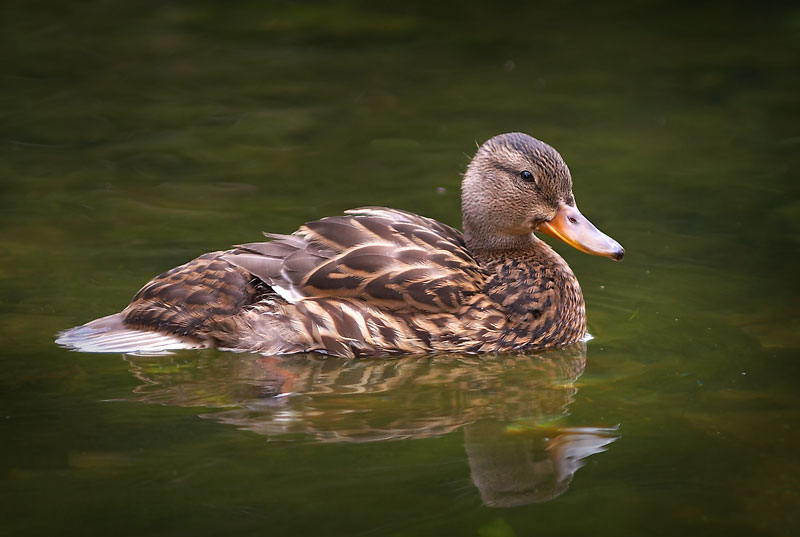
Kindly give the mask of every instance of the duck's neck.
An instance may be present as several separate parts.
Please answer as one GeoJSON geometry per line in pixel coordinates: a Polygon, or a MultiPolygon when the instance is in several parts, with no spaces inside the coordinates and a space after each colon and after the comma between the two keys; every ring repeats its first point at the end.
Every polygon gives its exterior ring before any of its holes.
{"type": "Polygon", "coordinates": [[[472,235],[467,231],[465,235],[465,241],[467,248],[484,268],[489,268],[494,265],[512,260],[522,261],[530,265],[533,270],[542,267],[550,267],[554,269],[563,269],[574,278],[574,274],[562,257],[546,243],[531,233],[523,235],[502,235],[496,234],[487,239],[479,235],[472,235]]]}
{"type": "Polygon", "coordinates": [[[531,233],[514,241],[509,241],[503,248],[489,247],[484,243],[471,243],[467,238],[467,247],[479,263],[488,273],[486,294],[510,313],[522,315],[524,324],[530,323],[530,328],[534,333],[531,342],[532,348],[547,346],[558,346],[573,343],[584,336],[586,328],[584,299],[577,279],[565,260],[548,245],[531,233]]]}

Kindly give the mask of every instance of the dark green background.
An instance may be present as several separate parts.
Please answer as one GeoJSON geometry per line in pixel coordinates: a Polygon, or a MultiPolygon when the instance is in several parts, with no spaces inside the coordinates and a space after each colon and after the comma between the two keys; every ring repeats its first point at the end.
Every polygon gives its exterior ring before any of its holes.
{"type": "MultiPolygon", "coordinates": [[[[0,533],[12,535],[481,535],[796,535],[800,497],[798,365],[798,237],[800,233],[800,8],[787,4],[637,2],[467,3],[399,2],[384,8],[357,2],[8,2],[0,6],[0,357],[0,533]],[[70,353],[52,343],[58,331],[119,310],[148,278],[204,252],[258,239],[261,231],[290,232],[304,221],[362,205],[388,205],[460,225],[459,180],[478,142],[512,129],[528,132],[559,149],[572,170],[577,201],[585,214],[629,252],[621,265],[558,246],[585,288],[590,329],[586,369],[563,416],[528,412],[525,436],[547,427],[620,425],[619,439],[577,472],[566,493],[548,502],[506,509],[486,507],[471,482],[461,427],[422,437],[353,444],[321,441],[303,418],[309,411],[328,432],[350,425],[340,417],[370,411],[374,425],[439,416],[419,427],[426,431],[455,416],[464,422],[490,404],[492,419],[508,424],[521,417],[514,398],[471,360],[463,365],[464,384],[430,387],[415,373],[382,394],[298,395],[285,406],[254,409],[264,424],[280,424],[288,407],[299,425],[290,432],[243,430],[213,414],[253,400],[235,387],[259,385],[248,373],[257,357],[207,351],[144,359],[70,353]]],[[[538,398],[536,374],[511,366],[508,375],[538,398]]],[[[365,364],[333,361],[328,365],[355,373],[365,364]]]]}

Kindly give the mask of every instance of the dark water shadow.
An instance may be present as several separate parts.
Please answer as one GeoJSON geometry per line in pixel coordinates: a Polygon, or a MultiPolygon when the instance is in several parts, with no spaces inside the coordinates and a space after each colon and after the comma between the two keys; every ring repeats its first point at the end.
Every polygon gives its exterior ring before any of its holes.
{"type": "Polygon", "coordinates": [[[218,410],[199,415],[280,441],[369,442],[437,437],[462,429],[472,480],[487,506],[508,507],[550,500],[564,493],[586,457],[603,451],[618,438],[617,427],[562,427],[558,422],[566,416],[577,392],[575,382],[585,370],[586,347],[585,343],[529,356],[437,356],[358,360],[305,355],[277,357],[212,352],[155,357],[127,356],[133,374],[143,382],[134,392],[141,402],[218,410]]]}

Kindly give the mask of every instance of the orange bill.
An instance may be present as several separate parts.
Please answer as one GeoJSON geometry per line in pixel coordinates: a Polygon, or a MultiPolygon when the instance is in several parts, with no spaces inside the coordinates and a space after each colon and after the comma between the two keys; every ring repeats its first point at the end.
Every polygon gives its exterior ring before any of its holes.
{"type": "Polygon", "coordinates": [[[581,214],[577,207],[572,207],[562,203],[559,208],[554,218],[539,225],[537,230],[559,239],[585,253],[603,256],[616,260],[621,260],[624,255],[624,250],[620,244],[599,230],[585,217],[581,214]]]}

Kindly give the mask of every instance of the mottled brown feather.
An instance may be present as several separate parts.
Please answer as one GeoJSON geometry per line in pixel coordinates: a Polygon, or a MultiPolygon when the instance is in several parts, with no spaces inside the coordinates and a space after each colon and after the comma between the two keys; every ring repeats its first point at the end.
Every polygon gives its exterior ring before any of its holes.
{"type": "Polygon", "coordinates": [[[453,311],[459,306],[462,297],[479,292],[482,288],[483,272],[467,251],[459,232],[433,220],[402,211],[380,208],[367,208],[352,211],[352,215],[326,218],[306,224],[288,238],[282,237],[270,243],[246,245],[225,255],[224,259],[242,268],[271,286],[286,290],[285,295],[300,297],[348,297],[379,301],[382,307],[394,310],[453,311]],[[436,281],[435,289],[420,283],[425,281],[436,281]]]}
{"type": "Polygon", "coordinates": [[[134,329],[154,329],[177,336],[201,339],[205,337],[205,330],[214,317],[233,315],[241,311],[243,307],[255,302],[269,290],[261,282],[255,281],[248,272],[223,260],[224,252],[212,252],[157,276],[142,288],[134,297],[128,307],[123,310],[124,323],[134,329]]]}

